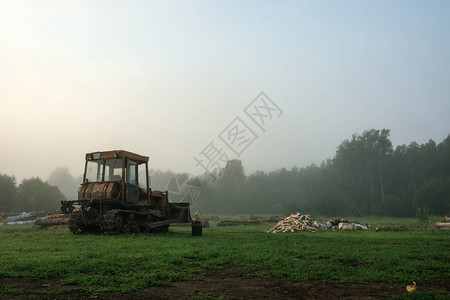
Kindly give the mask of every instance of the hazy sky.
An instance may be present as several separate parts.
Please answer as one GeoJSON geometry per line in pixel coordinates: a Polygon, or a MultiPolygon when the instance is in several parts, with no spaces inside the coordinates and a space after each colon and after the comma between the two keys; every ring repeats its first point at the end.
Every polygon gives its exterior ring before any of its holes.
{"type": "MultiPolygon", "coordinates": [[[[156,169],[202,173],[193,158],[199,156],[211,143],[232,159],[233,153],[219,136],[237,116],[259,137],[240,153],[246,172],[306,166],[333,157],[337,146],[344,140],[367,129],[391,128],[391,140],[395,146],[413,141],[424,143],[430,138],[440,143],[450,132],[450,1],[131,1],[2,1],[0,8],[0,173],[14,175],[20,180],[34,176],[44,179],[57,167],[65,166],[76,176],[83,172],[85,153],[100,150],[124,149],[149,156],[151,166],[156,169]],[[263,90],[283,113],[273,110],[264,132],[243,111],[263,90]]],[[[244,143],[249,136],[237,140],[244,143]]]]}

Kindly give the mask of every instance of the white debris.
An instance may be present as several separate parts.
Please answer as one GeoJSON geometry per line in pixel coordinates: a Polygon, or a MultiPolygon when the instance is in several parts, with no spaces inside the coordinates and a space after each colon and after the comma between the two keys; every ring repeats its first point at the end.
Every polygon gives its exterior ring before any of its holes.
{"type": "Polygon", "coordinates": [[[267,233],[293,232],[300,231],[324,231],[329,229],[350,230],[364,229],[368,229],[368,227],[355,222],[354,223],[350,223],[344,220],[331,220],[327,222],[323,222],[311,219],[309,214],[305,215],[297,212],[296,214],[292,214],[284,219],[280,221],[272,228],[267,231],[267,233]]]}

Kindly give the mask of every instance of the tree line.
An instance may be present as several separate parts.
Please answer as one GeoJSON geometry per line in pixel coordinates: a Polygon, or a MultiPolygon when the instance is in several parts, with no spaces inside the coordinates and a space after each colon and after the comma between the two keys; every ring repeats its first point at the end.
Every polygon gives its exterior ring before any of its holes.
{"type": "MultiPolygon", "coordinates": [[[[192,210],[208,213],[225,214],[287,214],[298,211],[311,214],[333,216],[367,216],[372,215],[402,217],[415,217],[417,209],[426,210],[435,215],[450,214],[450,135],[437,145],[433,140],[420,145],[415,142],[398,146],[394,150],[389,137],[390,133],[388,129],[377,130],[373,129],[359,134],[354,134],[351,139],[345,140],[338,146],[334,157],[326,160],[319,166],[314,164],[301,168],[294,167],[289,170],[284,168],[269,172],[257,171],[247,176],[241,160],[230,160],[222,170],[217,170],[213,173],[190,178],[187,183],[192,186],[202,188],[201,198],[193,205],[192,210]]],[[[47,183],[36,177],[23,180],[18,186],[15,177],[0,173],[0,211],[21,211],[58,209],[62,199],[76,199],[78,189],[83,177],[72,177],[67,168],[57,168],[51,173],[47,183]]],[[[150,170],[152,189],[167,190],[174,176],[181,182],[188,178],[188,174],[176,174],[171,171],[150,170]]]]}
{"type": "Polygon", "coordinates": [[[43,182],[40,178],[36,177],[25,179],[17,186],[16,177],[4,174],[0,174],[0,212],[13,212],[49,210],[58,209],[60,206],[60,201],[65,199],[65,196],[62,194],[57,186],[52,186],[47,182],[43,182]]]}
{"type": "Polygon", "coordinates": [[[67,168],[61,167],[52,171],[47,181],[44,181],[38,177],[34,177],[22,180],[18,185],[15,176],[0,174],[0,212],[43,211],[55,210],[60,208],[62,200],[77,198],[77,190],[82,180],[82,176],[77,177],[73,177],[67,168]]]}
{"type": "Polygon", "coordinates": [[[372,215],[402,217],[411,217],[416,215],[417,209],[426,209],[430,214],[441,215],[450,214],[450,135],[437,145],[433,140],[421,145],[413,142],[408,145],[400,145],[394,149],[389,138],[389,129],[378,130],[372,129],[359,134],[354,134],[352,138],[344,141],[338,146],[334,158],[325,160],[320,166],[314,164],[303,168],[294,167],[289,170],[284,168],[271,172],[258,171],[246,176],[242,162],[238,160],[229,161],[224,169],[219,172],[215,180],[206,174],[195,179],[200,182],[203,190],[202,198],[193,209],[209,213],[238,214],[287,214],[298,211],[315,214],[331,216],[367,216],[372,215]]]}

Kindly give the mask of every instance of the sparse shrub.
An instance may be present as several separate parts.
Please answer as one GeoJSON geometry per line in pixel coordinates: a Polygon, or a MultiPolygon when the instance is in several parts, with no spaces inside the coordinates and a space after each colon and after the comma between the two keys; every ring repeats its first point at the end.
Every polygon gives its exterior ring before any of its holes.
{"type": "Polygon", "coordinates": [[[420,226],[426,226],[430,224],[430,218],[429,209],[425,207],[426,208],[417,208],[416,213],[418,224],[420,226]]]}

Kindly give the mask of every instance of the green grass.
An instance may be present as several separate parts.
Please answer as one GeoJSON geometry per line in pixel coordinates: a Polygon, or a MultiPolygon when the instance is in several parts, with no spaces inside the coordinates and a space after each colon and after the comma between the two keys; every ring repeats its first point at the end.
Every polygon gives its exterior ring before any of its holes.
{"type": "MultiPolygon", "coordinates": [[[[249,270],[261,270],[260,276],[267,275],[286,278],[293,281],[328,280],[343,282],[385,282],[405,285],[415,281],[423,282],[450,275],[450,232],[376,232],[373,228],[366,231],[344,232],[303,232],[288,234],[268,234],[264,232],[274,224],[265,224],[260,226],[212,227],[203,229],[203,237],[191,237],[190,228],[171,228],[168,235],[148,234],[109,236],[97,235],[73,235],[67,229],[45,230],[30,225],[0,226],[0,277],[60,278],[62,284],[75,285],[87,292],[96,293],[111,291],[136,291],[171,282],[188,280],[201,276],[204,269],[220,269],[236,266],[249,270]]],[[[373,225],[412,225],[406,221],[374,219],[373,225]]]]}

